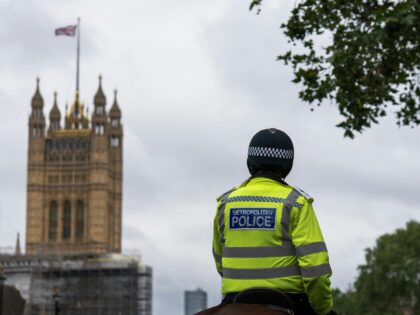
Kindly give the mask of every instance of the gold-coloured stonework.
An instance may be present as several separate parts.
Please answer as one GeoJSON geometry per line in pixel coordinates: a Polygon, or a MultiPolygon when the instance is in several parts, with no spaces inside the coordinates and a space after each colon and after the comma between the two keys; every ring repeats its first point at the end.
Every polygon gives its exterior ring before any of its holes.
{"type": "Polygon", "coordinates": [[[32,111],[29,120],[27,195],[27,212],[26,253],[30,255],[34,254],[50,255],[98,253],[121,253],[122,186],[123,162],[122,158],[123,130],[121,123],[121,113],[116,98],[109,112],[106,109],[106,99],[100,84],[94,99],[94,110],[89,120],[80,102],[78,92],[70,110],[64,118],[64,127],[61,127],[61,114],[58,108],[56,93],[53,105],[49,113],[49,125],[47,130],[43,109],[44,103],[37,81],[37,87],[31,103],[32,111]]]}
{"type": "Polygon", "coordinates": [[[92,130],[90,129],[75,129],[77,130],[71,129],[63,129],[61,130],[55,130],[51,132],[51,136],[56,138],[71,137],[86,137],[91,135],[92,130]]]}

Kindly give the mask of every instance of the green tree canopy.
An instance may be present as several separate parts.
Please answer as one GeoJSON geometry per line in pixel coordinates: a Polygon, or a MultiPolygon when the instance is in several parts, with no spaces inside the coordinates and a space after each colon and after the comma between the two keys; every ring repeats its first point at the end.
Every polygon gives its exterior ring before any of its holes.
{"type": "Polygon", "coordinates": [[[340,315],[362,315],[357,313],[359,308],[358,305],[358,300],[355,291],[351,288],[345,292],[342,292],[338,289],[334,289],[333,292],[334,304],[334,308],[337,312],[340,315]]]}
{"type": "Polygon", "coordinates": [[[359,266],[360,273],[355,286],[362,312],[366,314],[377,315],[406,314],[411,315],[420,314],[420,223],[412,221],[408,222],[405,229],[398,229],[395,233],[383,235],[378,239],[374,248],[366,250],[366,264],[359,266]]]}
{"type": "MultiPolygon", "coordinates": [[[[297,2],[287,22],[280,25],[290,43],[301,46],[298,52],[288,51],[279,56],[278,59],[292,65],[294,73],[293,82],[303,85],[299,95],[302,100],[319,105],[326,99],[336,103],[344,120],[336,126],[343,128],[345,136],[353,138],[355,131],[360,132],[378,122],[378,118],[385,116],[389,113],[396,113],[397,125],[417,126],[420,122],[420,0],[302,0],[297,2]],[[315,48],[321,36],[331,38],[330,43],[322,48],[315,48]]],[[[262,0],[253,0],[249,9],[258,8],[258,13],[262,0]]]]}
{"type": "Polygon", "coordinates": [[[336,310],[342,315],[393,315],[397,314],[410,315],[420,315],[420,222],[411,221],[406,224],[405,229],[397,229],[393,234],[386,234],[378,238],[374,247],[366,250],[366,264],[359,266],[359,274],[353,288],[344,293],[338,290],[334,290],[334,302],[336,310]]]}

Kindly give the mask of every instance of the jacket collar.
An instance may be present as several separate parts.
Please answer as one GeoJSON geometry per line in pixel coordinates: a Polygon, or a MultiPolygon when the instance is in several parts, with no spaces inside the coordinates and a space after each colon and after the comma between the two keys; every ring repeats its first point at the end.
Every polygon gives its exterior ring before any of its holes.
{"type": "Polygon", "coordinates": [[[288,185],[281,176],[275,173],[268,171],[258,171],[258,172],[249,178],[248,182],[253,179],[256,178],[262,177],[270,179],[278,182],[283,185],[288,185]]]}

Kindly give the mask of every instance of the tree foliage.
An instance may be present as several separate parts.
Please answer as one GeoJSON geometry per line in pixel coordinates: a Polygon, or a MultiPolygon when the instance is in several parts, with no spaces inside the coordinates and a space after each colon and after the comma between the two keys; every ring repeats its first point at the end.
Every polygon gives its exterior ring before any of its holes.
{"type": "MultiPolygon", "coordinates": [[[[326,99],[336,103],[344,120],[336,126],[343,128],[345,136],[353,138],[355,132],[361,132],[389,113],[396,113],[397,125],[417,126],[420,122],[420,0],[300,0],[295,6],[288,21],[280,26],[290,42],[300,47],[294,51],[290,50],[277,57],[286,64],[291,64],[294,72],[293,82],[303,85],[299,95],[302,100],[319,105],[326,99]],[[316,47],[327,38],[329,42],[323,49],[316,47]]],[[[262,0],[252,0],[250,10],[257,8],[259,13],[262,0]]]]}
{"type": "Polygon", "coordinates": [[[377,240],[376,245],[373,249],[367,249],[366,254],[366,264],[359,266],[360,273],[355,285],[361,307],[361,311],[368,310],[370,315],[412,314],[420,314],[420,223],[412,221],[406,224],[406,229],[398,229],[395,233],[383,235],[377,240]]]}
{"type": "Polygon", "coordinates": [[[351,288],[346,291],[347,292],[342,292],[338,289],[334,289],[333,291],[334,303],[334,308],[338,313],[340,315],[361,315],[356,313],[359,308],[358,303],[357,295],[355,291],[351,288]]]}
{"type": "Polygon", "coordinates": [[[395,233],[384,235],[378,238],[374,247],[366,250],[366,264],[359,266],[359,275],[353,288],[344,293],[338,290],[334,291],[334,301],[337,312],[342,315],[392,315],[396,314],[413,315],[420,314],[420,222],[409,221],[404,229],[398,229],[395,233]]]}

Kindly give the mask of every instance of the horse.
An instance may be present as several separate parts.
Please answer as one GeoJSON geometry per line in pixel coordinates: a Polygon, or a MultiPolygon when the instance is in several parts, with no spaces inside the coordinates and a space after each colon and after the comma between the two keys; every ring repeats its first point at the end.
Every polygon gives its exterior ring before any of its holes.
{"type": "Polygon", "coordinates": [[[290,315],[290,313],[261,305],[247,304],[231,304],[227,305],[219,305],[195,314],[196,315],[290,315]]]}
{"type": "Polygon", "coordinates": [[[282,292],[276,290],[261,288],[251,288],[239,293],[234,299],[232,304],[222,304],[197,313],[194,315],[294,315],[294,305],[290,298],[282,292]]]}

